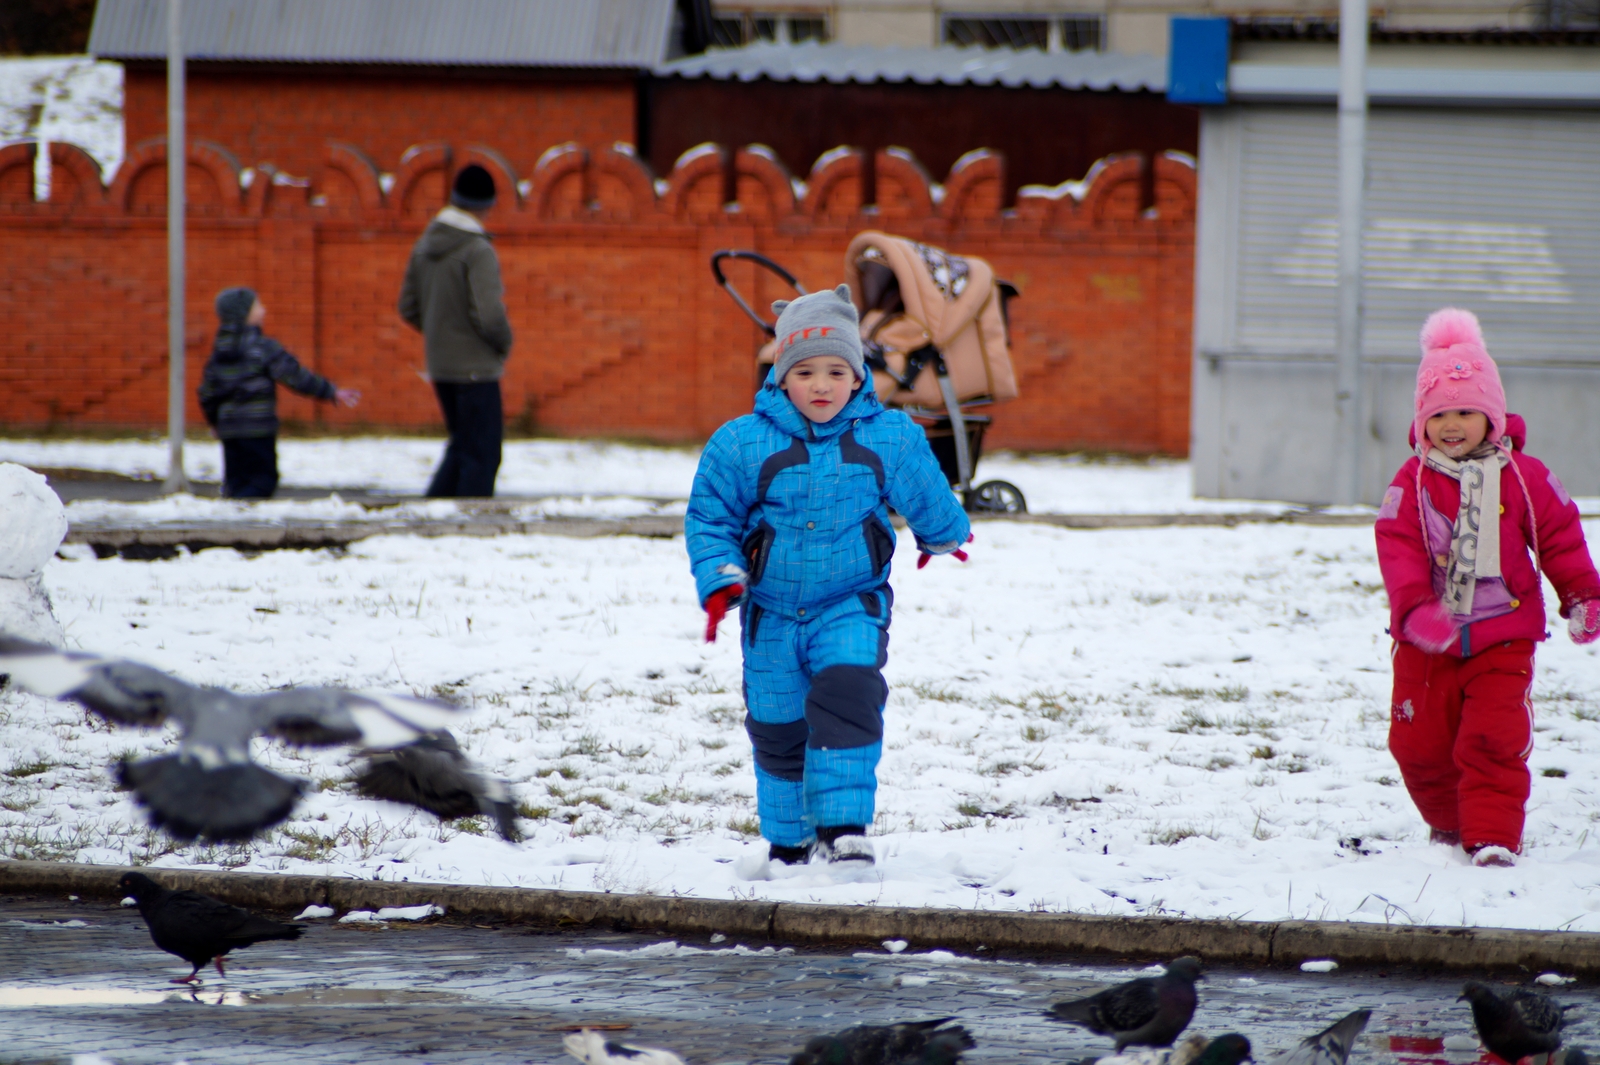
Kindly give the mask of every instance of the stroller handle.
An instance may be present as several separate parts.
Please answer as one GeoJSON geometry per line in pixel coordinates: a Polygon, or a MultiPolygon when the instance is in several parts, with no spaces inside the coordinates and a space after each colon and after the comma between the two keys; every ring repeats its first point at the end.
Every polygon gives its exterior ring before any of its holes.
{"type": "Polygon", "coordinates": [[[763,267],[774,273],[801,295],[807,292],[794,275],[768,257],[751,250],[718,250],[711,256],[710,265],[715,280],[751,319],[759,327],[770,337],[776,334],[774,325],[764,320],[746,301],[724,274],[721,264],[724,259],[746,260],[763,267]]]}

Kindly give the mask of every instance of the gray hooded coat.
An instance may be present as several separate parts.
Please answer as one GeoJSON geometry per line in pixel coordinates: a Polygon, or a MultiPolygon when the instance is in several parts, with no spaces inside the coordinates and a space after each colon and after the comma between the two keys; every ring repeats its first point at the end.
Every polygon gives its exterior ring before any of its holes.
{"type": "Polygon", "coordinates": [[[468,231],[436,218],[418,239],[408,264],[398,306],[401,318],[424,334],[428,374],[434,381],[459,383],[497,380],[501,376],[513,340],[503,301],[503,289],[497,257],[485,233],[468,231]]]}

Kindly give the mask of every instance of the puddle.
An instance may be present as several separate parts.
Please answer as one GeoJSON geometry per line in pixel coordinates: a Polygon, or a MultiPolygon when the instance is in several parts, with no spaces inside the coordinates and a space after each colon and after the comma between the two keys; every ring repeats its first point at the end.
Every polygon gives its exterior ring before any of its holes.
{"type": "Polygon", "coordinates": [[[464,996],[452,993],[397,989],[343,988],[310,989],[275,993],[257,993],[201,989],[139,990],[112,988],[41,987],[37,986],[10,987],[0,986],[0,1008],[31,1008],[65,1006],[121,1006],[192,1003],[215,1006],[369,1006],[450,1005],[466,1001],[464,996]]]}

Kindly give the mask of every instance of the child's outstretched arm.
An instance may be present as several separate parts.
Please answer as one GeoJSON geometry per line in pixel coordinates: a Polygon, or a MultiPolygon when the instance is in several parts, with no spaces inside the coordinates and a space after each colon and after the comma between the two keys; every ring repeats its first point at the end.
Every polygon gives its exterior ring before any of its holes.
{"type": "Polygon", "coordinates": [[[731,426],[724,426],[714,434],[703,452],[695,476],[685,519],[686,544],[697,589],[697,599],[708,612],[707,641],[714,641],[717,622],[743,594],[748,578],[741,544],[753,499],[748,476],[731,426]]]}
{"type": "Polygon", "coordinates": [[[907,418],[903,432],[899,460],[886,486],[888,501],[895,510],[905,517],[915,537],[918,548],[925,555],[955,553],[965,562],[965,553],[960,550],[971,538],[970,521],[933,455],[924,432],[907,418]]]}
{"type": "Polygon", "coordinates": [[[1560,614],[1569,620],[1569,633],[1575,642],[1585,644],[1600,638],[1600,582],[1583,533],[1579,511],[1557,476],[1540,462],[1526,455],[1516,455],[1512,460],[1517,462],[1532,503],[1536,526],[1536,542],[1540,565],[1561,598],[1560,614]]]}
{"type": "Polygon", "coordinates": [[[294,391],[311,398],[328,401],[334,400],[338,391],[332,382],[304,366],[283,346],[270,338],[262,337],[267,374],[273,379],[294,391]]]}

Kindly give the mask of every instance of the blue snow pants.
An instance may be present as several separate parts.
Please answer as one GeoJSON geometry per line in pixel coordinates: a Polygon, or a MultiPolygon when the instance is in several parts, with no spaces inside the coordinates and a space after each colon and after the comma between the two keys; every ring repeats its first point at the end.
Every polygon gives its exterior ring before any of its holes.
{"type": "Polygon", "coordinates": [[[802,846],[814,839],[817,827],[871,824],[875,812],[876,768],[881,756],[886,685],[880,670],[886,662],[892,593],[886,584],[876,591],[853,595],[810,616],[791,619],[767,612],[750,600],[742,611],[746,728],[753,745],[761,836],[781,846],[802,846]]]}

